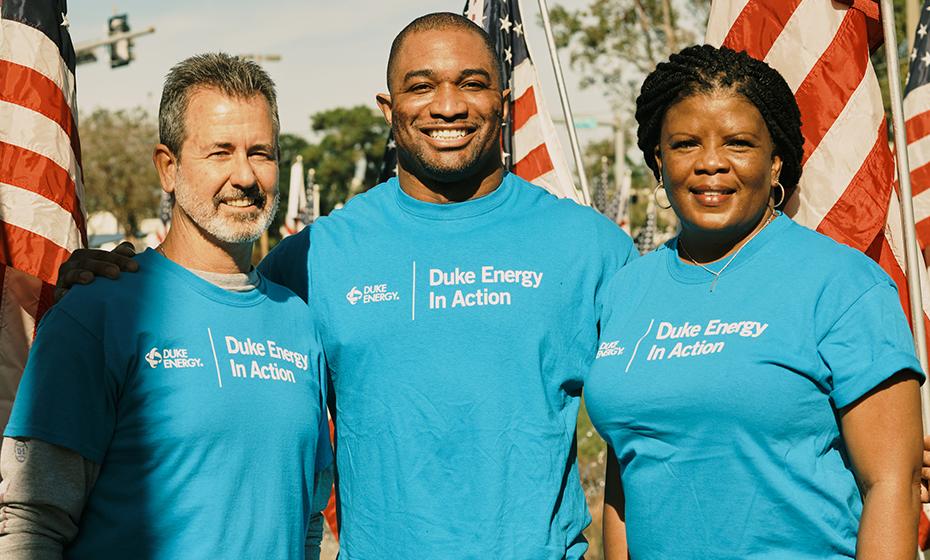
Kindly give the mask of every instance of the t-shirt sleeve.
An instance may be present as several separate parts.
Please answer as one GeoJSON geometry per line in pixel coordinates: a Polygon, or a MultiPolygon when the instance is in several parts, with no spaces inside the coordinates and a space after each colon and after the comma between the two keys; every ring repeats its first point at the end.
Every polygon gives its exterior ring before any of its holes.
{"type": "Polygon", "coordinates": [[[595,307],[600,321],[605,299],[609,291],[608,287],[612,280],[617,274],[620,269],[639,257],[639,253],[629,235],[615,224],[610,222],[603,237],[604,245],[603,249],[601,278],[596,288],[595,299],[595,307]]]}
{"type": "Polygon", "coordinates": [[[10,419],[4,433],[5,437],[20,437],[35,438],[69,449],[98,464],[102,462],[115,427],[118,389],[116,380],[107,369],[103,342],[66,311],[56,306],[44,317],[37,332],[17,394],[10,419]]]}
{"type": "Polygon", "coordinates": [[[902,370],[910,370],[924,377],[914,352],[914,343],[895,288],[890,282],[883,281],[874,285],[853,302],[833,324],[819,342],[818,351],[830,374],[830,394],[836,408],[844,408],[890,377],[902,370]]]}
{"type": "Polygon", "coordinates": [[[261,262],[258,267],[259,272],[271,281],[284,286],[288,288],[306,302],[309,294],[308,259],[311,226],[307,226],[298,233],[282,239],[268,255],[261,262]]]}
{"type": "Polygon", "coordinates": [[[313,366],[318,379],[320,390],[319,398],[320,416],[316,454],[316,472],[321,472],[331,466],[333,462],[333,457],[329,418],[327,410],[328,390],[328,368],[325,355],[318,334],[318,329],[315,325],[317,332],[316,342],[318,350],[314,354],[313,366]]]}

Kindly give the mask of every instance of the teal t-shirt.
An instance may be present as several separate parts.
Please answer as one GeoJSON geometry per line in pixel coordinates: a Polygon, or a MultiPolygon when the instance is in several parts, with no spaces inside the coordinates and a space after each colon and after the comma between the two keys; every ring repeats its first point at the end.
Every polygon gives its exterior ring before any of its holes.
{"type": "MultiPolygon", "coordinates": [[[[678,258],[674,241],[620,271],[610,283],[596,360],[585,382],[586,407],[596,428],[616,453],[623,483],[627,536],[631,557],[639,559],[691,558],[792,560],[853,558],[862,504],[856,482],[848,464],[836,413],[900,370],[921,371],[894,284],[878,266],[862,254],[780,216],[750,241],[723,272],[711,293],[712,274],[678,258]]],[[[708,266],[718,271],[729,259],[708,266]]]]}
{"type": "Polygon", "coordinates": [[[410,198],[394,179],[352,199],[344,208],[316,222],[301,234],[287,239],[263,261],[262,271],[306,296],[320,329],[335,393],[336,450],[341,506],[340,559],[410,558],[543,560],[581,557],[586,547],[581,532],[590,520],[576,465],[574,438],[582,380],[596,345],[600,297],[608,279],[636,253],[629,238],[614,224],[588,208],[555,197],[513,175],[506,175],[500,187],[486,196],[461,203],[431,204],[410,198]]]}
{"type": "Polygon", "coordinates": [[[292,292],[265,279],[250,292],[233,293],[214,286],[151,250],[139,255],[140,272],[123,275],[117,283],[101,278],[89,286],[77,286],[42,319],[15,402],[5,436],[35,438],[70,449],[102,466],[80,519],[78,537],[64,553],[69,558],[200,559],[231,558],[303,559],[315,473],[331,462],[321,386],[321,349],[308,328],[307,306],[292,292]]]}

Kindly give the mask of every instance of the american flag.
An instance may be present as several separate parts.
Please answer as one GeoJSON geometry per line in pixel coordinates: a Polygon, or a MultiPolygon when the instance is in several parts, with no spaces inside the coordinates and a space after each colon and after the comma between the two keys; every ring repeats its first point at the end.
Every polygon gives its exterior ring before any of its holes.
{"type": "MultiPolygon", "coordinates": [[[[801,111],[805,141],[802,182],[786,204],[786,212],[798,222],[857,249],[874,259],[896,282],[904,310],[910,320],[910,305],[904,259],[904,241],[900,203],[895,191],[895,167],[889,144],[879,82],[868,56],[882,42],[878,3],[873,0],[847,0],[843,3],[820,0],[717,0],[712,4],[706,42],[740,50],[765,61],[780,72],[792,88],[801,111]]],[[[928,301],[927,270],[919,266],[923,295],[924,320],[927,325],[928,301]]],[[[921,545],[925,547],[929,523],[921,516],[921,545]]]]}
{"type": "Polygon", "coordinates": [[[290,174],[288,204],[286,210],[284,222],[280,228],[280,233],[283,238],[296,233],[300,231],[306,223],[307,207],[306,192],[304,182],[304,173],[303,160],[302,156],[298,155],[292,164],[290,170],[290,174]]]}
{"type": "Polygon", "coordinates": [[[506,167],[521,177],[543,187],[557,196],[582,202],[573,184],[572,175],[561,150],[553,123],[542,98],[538,76],[529,51],[519,0],[468,0],[463,14],[485,29],[491,38],[502,66],[504,81],[511,93],[511,108],[509,121],[505,123],[502,141],[506,167]]]}
{"type": "Polygon", "coordinates": [[[907,83],[905,87],[904,108],[908,146],[908,155],[914,199],[914,208],[918,239],[921,249],[927,254],[930,243],[930,31],[930,3],[925,1],[914,37],[914,45],[910,55],[910,63],[907,83]]]}
{"type": "Polygon", "coordinates": [[[51,304],[58,266],[75,249],[86,245],[85,217],[82,202],[83,190],[76,114],[75,55],[67,27],[65,0],[3,0],[0,4],[0,165],[0,423],[5,425],[38,319],[51,304]]]}

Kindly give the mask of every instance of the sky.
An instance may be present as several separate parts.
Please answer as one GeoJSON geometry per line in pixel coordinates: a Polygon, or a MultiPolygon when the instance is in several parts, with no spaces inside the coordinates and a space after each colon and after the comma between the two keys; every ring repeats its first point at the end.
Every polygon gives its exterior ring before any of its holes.
{"type": "MultiPolygon", "coordinates": [[[[279,54],[282,60],[263,64],[277,85],[282,131],[310,137],[310,114],[325,109],[363,104],[375,108],[374,95],[385,90],[385,68],[390,44],[396,33],[417,16],[434,11],[461,12],[465,0],[202,0],[197,2],[174,0],[120,0],[112,2],[97,0],[72,0],[69,4],[70,33],[75,44],[105,37],[107,20],[113,13],[127,13],[132,30],[155,26],[156,33],[135,39],[133,62],[127,66],[110,70],[106,49],[97,49],[98,61],[77,66],[78,106],[85,113],[97,107],[112,109],[142,107],[155,115],[165,74],[173,64],[193,54],[210,51],[223,51],[235,54],[279,54]]],[[[540,74],[545,102],[554,116],[561,117],[558,93],[536,2],[523,0],[523,14],[532,53],[540,74]]],[[[609,105],[598,90],[579,90],[580,75],[568,68],[568,52],[560,53],[574,115],[610,119],[609,105]]],[[[579,132],[582,142],[610,134],[607,129],[579,132]]],[[[581,8],[588,3],[584,0],[560,0],[568,8],[581,8]]],[[[562,142],[568,154],[567,134],[562,133],[562,142]]],[[[550,7],[559,0],[550,0],[550,7]]]]}

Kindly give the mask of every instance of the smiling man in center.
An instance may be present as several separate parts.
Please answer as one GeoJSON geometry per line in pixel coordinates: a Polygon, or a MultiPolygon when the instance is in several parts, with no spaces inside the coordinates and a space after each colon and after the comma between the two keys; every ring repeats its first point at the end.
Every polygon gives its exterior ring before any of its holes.
{"type": "Polygon", "coordinates": [[[335,394],[336,449],[341,509],[340,558],[439,558],[578,559],[587,550],[582,531],[590,520],[576,465],[575,430],[583,376],[596,349],[600,295],[612,274],[636,254],[631,241],[616,225],[589,208],[558,198],[504,170],[499,138],[509,99],[490,40],[482,29],[462,16],[447,13],[426,15],[409,24],[393,41],[387,71],[388,92],[376,97],[397,143],[398,173],[299,234],[286,239],[262,262],[261,271],[307,297],[322,336],[335,394]],[[400,295],[395,301],[368,303],[346,296],[353,290],[383,284],[400,295]],[[487,292],[488,305],[467,305],[465,298],[487,292]]]}

